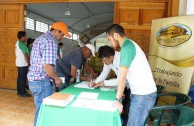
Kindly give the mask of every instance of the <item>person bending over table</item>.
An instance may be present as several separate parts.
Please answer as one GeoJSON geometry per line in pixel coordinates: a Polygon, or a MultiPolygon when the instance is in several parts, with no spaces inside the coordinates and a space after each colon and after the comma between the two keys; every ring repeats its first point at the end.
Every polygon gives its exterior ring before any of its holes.
{"type": "Polygon", "coordinates": [[[94,46],[90,44],[87,44],[83,47],[78,47],[74,49],[63,55],[63,57],[57,61],[56,69],[58,76],[63,77],[65,77],[65,83],[63,83],[63,85],[59,87],[57,87],[57,91],[59,91],[69,86],[70,80],[73,76],[74,79],[76,79],[76,74],[78,69],[82,69],[81,68],[84,63],[84,66],[86,70],[92,76],[87,77],[80,74],[80,80],[85,81],[91,81],[92,78],[96,78],[97,75],[93,70],[88,64],[86,61],[89,58],[93,55],[94,57],[95,55],[95,50],[94,46]]]}
{"type": "MultiPolygon", "coordinates": [[[[101,58],[104,64],[103,69],[103,70],[99,76],[91,85],[92,87],[97,88],[103,86],[113,86],[117,87],[118,86],[118,75],[120,60],[120,52],[114,50],[112,47],[108,46],[101,46],[99,49],[98,54],[99,52],[99,58],[101,58]],[[113,78],[108,80],[105,79],[107,78],[109,73],[110,73],[111,69],[114,71],[117,77],[117,78],[113,78]]],[[[122,103],[124,107],[123,111],[121,115],[121,116],[123,120],[123,126],[125,126],[127,124],[128,118],[128,114],[130,99],[130,95],[129,97],[130,92],[130,88],[126,87],[125,88],[125,93],[124,91],[125,98],[123,99],[123,103],[122,103]]]]}

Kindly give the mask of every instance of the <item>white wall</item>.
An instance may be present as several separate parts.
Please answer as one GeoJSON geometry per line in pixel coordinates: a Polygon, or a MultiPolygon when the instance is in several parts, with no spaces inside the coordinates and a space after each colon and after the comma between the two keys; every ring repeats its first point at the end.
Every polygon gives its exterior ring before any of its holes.
{"type": "Polygon", "coordinates": [[[194,14],[194,0],[187,0],[187,12],[186,13],[187,15],[194,14]]]}
{"type": "Polygon", "coordinates": [[[187,0],[179,0],[179,16],[183,16],[186,15],[187,9],[187,0]]]}
{"type": "Polygon", "coordinates": [[[187,15],[194,14],[194,0],[179,0],[179,16],[183,16],[187,15]]]}

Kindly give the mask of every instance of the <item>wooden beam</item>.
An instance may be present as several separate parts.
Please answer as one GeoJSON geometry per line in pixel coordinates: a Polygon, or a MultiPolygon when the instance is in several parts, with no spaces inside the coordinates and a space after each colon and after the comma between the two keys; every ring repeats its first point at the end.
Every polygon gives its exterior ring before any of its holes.
{"type": "Polygon", "coordinates": [[[151,26],[149,25],[145,26],[147,25],[129,25],[124,23],[120,23],[120,25],[124,27],[125,30],[133,29],[138,30],[151,30],[151,26]]]}
{"type": "Polygon", "coordinates": [[[177,16],[179,15],[179,0],[169,0],[168,5],[168,15],[166,16],[170,17],[177,16]]]}
{"type": "Polygon", "coordinates": [[[115,2],[114,7],[114,23],[119,23],[120,22],[119,13],[119,2],[115,2]]]}
{"type": "Polygon", "coordinates": [[[46,3],[61,2],[147,2],[145,3],[153,2],[155,3],[160,2],[158,3],[164,2],[168,2],[168,0],[0,0],[1,5],[2,4],[13,3],[25,3],[23,4],[28,3],[46,3]]]}

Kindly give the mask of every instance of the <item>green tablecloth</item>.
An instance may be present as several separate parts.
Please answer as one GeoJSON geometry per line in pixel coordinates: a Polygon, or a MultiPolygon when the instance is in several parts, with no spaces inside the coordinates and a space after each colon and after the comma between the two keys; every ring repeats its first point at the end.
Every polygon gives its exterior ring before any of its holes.
{"type": "Polygon", "coordinates": [[[71,86],[67,88],[60,92],[68,93],[74,95],[75,95],[75,97],[73,101],[67,106],[64,108],[62,107],[50,106],[42,104],[39,113],[39,118],[38,116],[37,126],[121,126],[121,122],[119,112],[117,111],[113,112],[105,111],[94,110],[86,108],[80,108],[71,106],[71,105],[76,99],[78,95],[82,92],[94,92],[99,93],[98,98],[98,99],[103,100],[112,100],[112,102],[115,98],[116,92],[112,91],[100,91],[99,89],[95,89],[93,90],[89,89],[75,88],[74,85],[71,86]]]}

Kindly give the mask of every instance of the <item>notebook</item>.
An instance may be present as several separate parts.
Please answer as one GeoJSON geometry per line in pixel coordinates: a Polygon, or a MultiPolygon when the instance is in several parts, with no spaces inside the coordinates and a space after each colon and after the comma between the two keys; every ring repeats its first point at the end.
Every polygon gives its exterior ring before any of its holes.
{"type": "Polygon", "coordinates": [[[47,97],[43,99],[43,104],[55,106],[65,107],[66,106],[72,101],[75,96],[70,94],[66,94],[58,92],[57,93],[53,93],[52,95],[47,97]]]}

